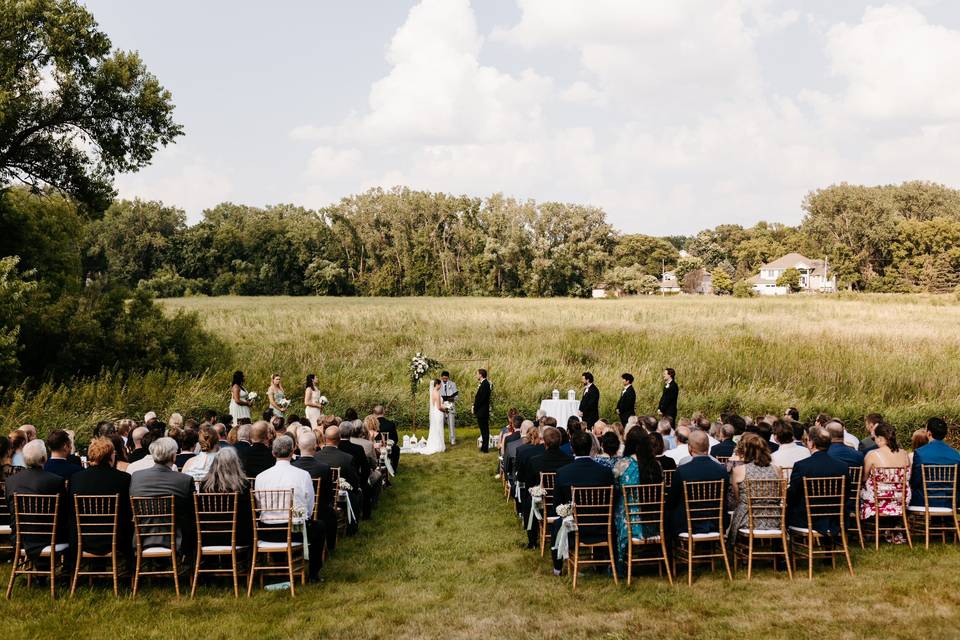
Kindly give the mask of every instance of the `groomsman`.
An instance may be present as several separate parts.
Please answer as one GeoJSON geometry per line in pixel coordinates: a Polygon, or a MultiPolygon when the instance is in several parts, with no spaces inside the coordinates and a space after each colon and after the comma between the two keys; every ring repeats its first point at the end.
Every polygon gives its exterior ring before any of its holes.
{"type": "MultiPolygon", "coordinates": [[[[441,397],[444,402],[449,402],[455,405],[458,395],[458,391],[456,383],[450,379],[449,371],[442,371],[441,376],[441,397]]],[[[451,409],[446,413],[448,425],[451,446],[456,444],[455,427],[455,411],[452,406],[451,409]]]]}
{"type": "Polygon", "coordinates": [[[621,376],[623,387],[616,409],[622,425],[626,425],[630,417],[636,414],[636,394],[633,386],[634,378],[631,373],[625,373],[621,376]]]}
{"type": "Polygon", "coordinates": [[[675,380],[675,372],[673,368],[666,368],[663,373],[664,387],[658,407],[658,412],[663,416],[669,416],[676,426],[677,408],[679,389],[675,380]]]}
{"type": "Polygon", "coordinates": [[[491,384],[487,378],[487,371],[481,367],[477,372],[478,387],[475,396],[474,402],[471,411],[476,418],[480,432],[481,438],[481,453],[487,453],[489,445],[489,423],[492,391],[491,384]]]}
{"type": "Polygon", "coordinates": [[[584,422],[591,428],[599,419],[599,408],[600,392],[594,384],[594,378],[591,372],[584,372],[582,375],[582,382],[584,386],[584,390],[579,407],[580,414],[584,422]]]}

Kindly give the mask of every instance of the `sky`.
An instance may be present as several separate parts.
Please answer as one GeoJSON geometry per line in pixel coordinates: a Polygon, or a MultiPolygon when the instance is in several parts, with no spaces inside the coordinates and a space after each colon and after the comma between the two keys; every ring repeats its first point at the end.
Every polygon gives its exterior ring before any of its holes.
{"type": "Polygon", "coordinates": [[[724,223],[751,225],[760,220],[798,224],[805,194],[836,183],[887,184],[922,178],[960,188],[960,3],[953,0],[875,1],[843,0],[367,0],[335,1],[167,0],[163,2],[85,1],[116,48],[137,51],[171,94],[186,135],[157,154],[150,168],[117,178],[120,197],[154,199],[184,208],[191,223],[200,219],[203,210],[224,201],[259,206],[284,202],[318,208],[372,187],[396,186],[477,196],[501,193],[521,199],[573,202],[601,207],[618,230],[658,235],[689,234],[724,223]]]}

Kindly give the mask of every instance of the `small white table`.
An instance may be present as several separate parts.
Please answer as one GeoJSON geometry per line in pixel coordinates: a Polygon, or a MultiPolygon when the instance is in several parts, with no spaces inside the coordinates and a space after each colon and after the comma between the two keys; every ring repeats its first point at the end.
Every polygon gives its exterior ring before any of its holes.
{"type": "Polygon", "coordinates": [[[568,420],[571,416],[577,416],[579,409],[579,400],[557,399],[545,399],[541,401],[540,408],[547,416],[557,419],[557,425],[566,428],[568,420]]]}

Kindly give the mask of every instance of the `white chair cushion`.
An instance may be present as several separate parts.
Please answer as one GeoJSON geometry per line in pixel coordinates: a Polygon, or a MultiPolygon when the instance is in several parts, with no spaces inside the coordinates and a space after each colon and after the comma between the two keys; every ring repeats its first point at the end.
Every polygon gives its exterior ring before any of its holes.
{"type": "MultiPolygon", "coordinates": [[[[229,545],[207,545],[201,547],[201,550],[206,553],[212,553],[229,552],[234,548],[229,545]]],[[[236,549],[238,551],[248,548],[245,546],[237,546],[236,549]]]]}
{"type": "MultiPolygon", "coordinates": [[[[287,547],[287,542],[282,542],[257,541],[257,548],[261,550],[285,550],[287,547]]],[[[302,542],[293,542],[291,546],[295,548],[303,545],[302,542]]]]}
{"type": "MultiPolygon", "coordinates": [[[[719,540],[721,537],[720,533],[714,532],[710,533],[696,533],[691,536],[695,540],[719,540]]],[[[688,532],[679,533],[679,537],[686,539],[691,537],[688,532]]]]}
{"type": "MultiPolygon", "coordinates": [[[[809,528],[790,526],[789,531],[796,533],[806,534],[810,532],[809,528]]],[[[818,536],[822,534],[815,530],[812,532],[814,536],[818,536]]]]}
{"type": "Polygon", "coordinates": [[[935,507],[913,506],[909,506],[908,509],[909,512],[920,513],[924,513],[927,509],[931,514],[942,515],[949,515],[953,512],[950,508],[946,507],[935,507]]]}
{"type": "MultiPolygon", "coordinates": [[[[57,543],[55,549],[56,553],[60,553],[64,551],[69,547],[69,543],[57,543]]],[[[39,555],[44,556],[50,555],[51,549],[50,545],[46,545],[41,551],[39,555]]]]}
{"type": "Polygon", "coordinates": [[[641,539],[633,537],[631,538],[631,542],[638,545],[643,544],[651,544],[660,542],[660,536],[653,536],[641,539]]]}
{"type": "Polygon", "coordinates": [[[159,557],[168,556],[172,555],[172,549],[165,547],[158,546],[156,547],[149,547],[143,550],[142,555],[144,557],[159,557]]]}
{"type": "MultiPolygon", "coordinates": [[[[783,532],[779,529],[752,529],[754,536],[781,536],[783,532]]],[[[749,535],[752,531],[748,528],[741,528],[737,531],[744,535],[749,535]]]]}
{"type": "Polygon", "coordinates": [[[12,533],[12,529],[11,526],[7,525],[0,525],[0,535],[8,535],[12,533]]]}

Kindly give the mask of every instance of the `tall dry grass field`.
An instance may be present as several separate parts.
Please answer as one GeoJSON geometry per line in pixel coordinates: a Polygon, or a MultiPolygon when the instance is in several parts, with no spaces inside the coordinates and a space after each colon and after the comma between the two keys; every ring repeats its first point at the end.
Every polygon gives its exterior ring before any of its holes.
{"type": "MultiPolygon", "coordinates": [[[[615,300],[447,298],[189,298],[163,301],[166,307],[198,311],[209,329],[223,336],[233,348],[222,369],[189,378],[173,371],[125,378],[108,372],[97,379],[64,386],[44,385],[32,392],[10,392],[0,414],[4,429],[28,420],[45,429],[58,425],[83,429],[101,418],[143,414],[147,410],[193,412],[209,407],[226,412],[230,374],[235,367],[246,372],[249,389],[265,394],[271,372],[281,372],[294,413],[302,413],[302,381],[306,373],[315,372],[336,413],[352,405],[363,413],[376,403],[387,403],[394,416],[408,426],[412,410],[406,364],[417,350],[446,364],[469,401],[476,367],[487,367],[494,385],[495,414],[502,417],[512,405],[530,414],[553,389],[576,388],[582,371],[593,371],[602,394],[602,413],[612,417],[622,371],[636,375],[639,412],[654,412],[660,389],[660,372],[666,365],[676,368],[681,389],[680,413],[734,411],[753,414],[797,406],[806,418],[823,411],[857,423],[866,412],[878,411],[906,432],[934,414],[960,419],[960,306],[950,298],[905,296],[799,297],[742,300],[710,297],[649,297],[615,300]]],[[[422,423],[426,406],[424,389],[414,403],[422,423]]]]}

